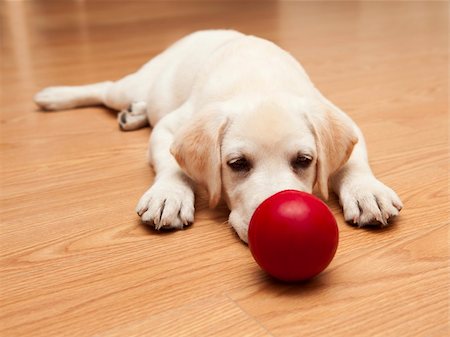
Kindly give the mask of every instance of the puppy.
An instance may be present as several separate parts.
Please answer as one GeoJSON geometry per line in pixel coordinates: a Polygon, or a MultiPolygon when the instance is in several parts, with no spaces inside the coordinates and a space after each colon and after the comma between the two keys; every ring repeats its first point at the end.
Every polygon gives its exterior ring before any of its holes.
{"type": "Polygon", "coordinates": [[[269,41],[230,30],[209,30],[194,33],[183,38],[135,72],[116,82],[105,82],[80,86],[50,87],[36,94],[35,101],[44,110],[56,110],[101,104],[120,111],[118,119],[121,130],[134,130],[150,124],[153,128],[150,140],[148,157],[156,172],[155,181],[139,201],[136,210],[143,222],[158,229],[167,228],[181,229],[194,221],[194,188],[197,184],[207,188],[210,207],[214,207],[223,196],[230,210],[229,222],[243,241],[247,242],[248,223],[255,209],[264,199],[281,190],[294,189],[312,193],[315,184],[325,200],[329,194],[329,186],[339,197],[346,220],[360,226],[379,224],[383,226],[402,209],[402,204],[395,192],[376,179],[369,166],[363,134],[351,119],[317,90],[299,63],[289,54],[269,41]]]}

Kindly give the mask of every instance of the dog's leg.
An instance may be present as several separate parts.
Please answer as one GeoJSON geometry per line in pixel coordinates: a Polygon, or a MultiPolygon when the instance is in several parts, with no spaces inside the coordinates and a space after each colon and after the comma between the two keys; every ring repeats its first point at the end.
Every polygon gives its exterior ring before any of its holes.
{"type": "Polygon", "coordinates": [[[46,110],[61,110],[102,104],[110,108],[118,111],[125,110],[133,103],[137,103],[132,110],[133,114],[138,115],[145,111],[145,104],[150,88],[151,84],[154,79],[154,73],[157,68],[151,60],[146,67],[143,67],[136,72],[128,75],[119,80],[112,82],[110,81],[78,86],[59,86],[49,87],[39,92],[34,96],[34,100],[38,106],[46,110]]]}
{"type": "Polygon", "coordinates": [[[44,110],[61,110],[94,105],[105,104],[105,96],[113,84],[113,82],[100,82],[100,83],[78,86],[61,86],[49,87],[37,93],[34,97],[35,103],[44,110]]]}
{"type": "Polygon", "coordinates": [[[369,166],[365,142],[362,133],[356,125],[353,126],[357,132],[359,140],[355,146],[352,154],[346,164],[331,177],[331,184],[335,193],[339,196],[340,202],[343,208],[345,221],[352,222],[360,227],[367,225],[376,224],[387,225],[389,219],[397,215],[403,206],[401,201],[395,192],[377,179],[373,174],[369,166]]]}
{"type": "Polygon", "coordinates": [[[136,208],[136,211],[144,223],[154,226],[156,229],[167,228],[180,229],[192,223],[194,218],[194,198],[193,183],[183,172],[170,152],[170,148],[174,138],[174,133],[189,115],[189,108],[185,105],[175,111],[168,114],[157,123],[152,132],[149,145],[149,159],[156,173],[155,180],[153,184],[141,198],[136,208]]]}
{"type": "Polygon", "coordinates": [[[147,104],[143,99],[147,82],[140,83],[140,77],[137,73],[133,73],[116,82],[104,82],[79,86],[63,86],[49,87],[36,94],[34,98],[36,104],[45,110],[61,110],[102,104],[116,110],[123,110],[119,113],[118,120],[121,130],[126,131],[139,129],[148,125],[147,108],[147,104]]]}
{"type": "Polygon", "coordinates": [[[349,159],[343,167],[342,167],[330,177],[331,185],[334,191],[339,197],[340,203],[343,208],[345,220],[361,227],[363,226],[380,224],[384,226],[388,224],[388,220],[398,215],[403,206],[401,200],[393,190],[385,185],[374,176],[369,164],[366,146],[363,134],[357,125],[340,109],[318,92],[318,94],[324,104],[337,113],[345,116],[351,124],[358,137],[358,142],[355,146],[349,159]]]}

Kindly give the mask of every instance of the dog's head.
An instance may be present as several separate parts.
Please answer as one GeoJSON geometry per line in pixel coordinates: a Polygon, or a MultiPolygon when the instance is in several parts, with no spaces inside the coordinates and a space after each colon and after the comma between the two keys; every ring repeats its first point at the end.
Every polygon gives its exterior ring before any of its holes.
{"type": "Polygon", "coordinates": [[[214,207],[223,195],[231,211],[229,221],[243,241],[247,241],[248,224],[255,209],[264,199],[281,190],[294,189],[311,193],[316,183],[324,198],[328,197],[328,178],[347,161],[357,141],[357,137],[349,120],[343,115],[334,111],[322,103],[308,103],[303,99],[283,96],[278,97],[252,100],[238,99],[222,104],[212,106],[195,115],[192,121],[183,127],[177,135],[171,149],[172,153],[183,170],[196,182],[206,187],[210,198],[210,206],[214,207]]]}

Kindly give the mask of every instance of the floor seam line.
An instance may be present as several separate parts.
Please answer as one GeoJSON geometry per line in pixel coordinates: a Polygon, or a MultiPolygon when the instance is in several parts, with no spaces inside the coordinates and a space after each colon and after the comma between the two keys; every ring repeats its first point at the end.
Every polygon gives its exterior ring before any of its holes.
{"type": "Polygon", "coordinates": [[[275,337],[277,337],[276,336],[272,334],[272,332],[268,330],[268,328],[252,315],[247,312],[239,303],[230,297],[227,293],[223,293],[223,295],[231,301],[242,311],[249,317],[254,321],[267,332],[270,336],[275,337]]]}

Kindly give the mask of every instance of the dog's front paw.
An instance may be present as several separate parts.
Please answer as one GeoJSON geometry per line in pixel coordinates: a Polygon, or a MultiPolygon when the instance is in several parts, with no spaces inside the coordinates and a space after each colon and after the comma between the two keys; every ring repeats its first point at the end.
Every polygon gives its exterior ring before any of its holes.
{"type": "Polygon", "coordinates": [[[403,206],[401,200],[394,191],[382,183],[374,177],[370,176],[363,176],[346,183],[340,190],[340,202],[343,207],[345,221],[352,222],[360,227],[368,225],[375,225],[380,224],[384,226],[388,225],[388,220],[398,215],[403,206]]]}
{"type": "Polygon", "coordinates": [[[142,222],[151,226],[158,230],[163,228],[166,229],[181,229],[185,226],[192,224],[194,219],[194,194],[192,190],[189,186],[179,183],[172,183],[157,181],[141,198],[135,210],[141,218],[142,222]]]}

